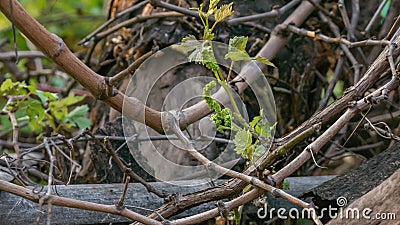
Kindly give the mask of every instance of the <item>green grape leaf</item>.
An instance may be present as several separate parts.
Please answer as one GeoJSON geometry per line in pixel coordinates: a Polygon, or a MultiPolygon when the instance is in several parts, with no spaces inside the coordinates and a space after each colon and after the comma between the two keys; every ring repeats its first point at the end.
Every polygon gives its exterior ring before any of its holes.
{"type": "Polygon", "coordinates": [[[252,57],[249,56],[247,52],[237,51],[233,51],[235,52],[229,52],[225,55],[225,59],[231,59],[233,61],[243,61],[248,62],[252,60],[252,57]]]}
{"type": "Polygon", "coordinates": [[[235,36],[229,40],[228,52],[231,52],[240,51],[244,52],[248,41],[248,37],[240,36],[235,36]]]}
{"type": "Polygon", "coordinates": [[[264,116],[263,109],[261,109],[259,113],[259,116],[254,117],[252,121],[249,124],[250,127],[254,129],[254,131],[258,133],[261,136],[266,138],[270,138],[271,136],[271,132],[274,128],[276,126],[276,122],[275,124],[271,126],[269,122],[264,116]]]}
{"type": "Polygon", "coordinates": [[[36,94],[40,99],[42,103],[47,103],[45,102],[53,101],[58,99],[57,95],[53,93],[41,91],[39,90],[37,90],[34,92],[31,91],[31,92],[36,94]]]}
{"type": "Polygon", "coordinates": [[[81,129],[81,130],[86,128],[90,128],[91,124],[91,123],[90,119],[89,119],[85,117],[75,117],[70,120],[73,122],[77,125],[78,125],[79,129],[81,129]]]}
{"type": "Polygon", "coordinates": [[[248,158],[246,154],[247,152],[247,147],[248,149],[251,145],[252,141],[252,136],[249,130],[242,130],[237,132],[234,138],[235,150],[238,153],[236,154],[241,154],[243,157],[248,158]]]}
{"type": "Polygon", "coordinates": [[[70,121],[77,125],[79,128],[80,129],[89,128],[91,125],[91,121],[87,118],[86,117],[87,112],[89,111],[89,107],[86,105],[82,105],[75,108],[65,117],[63,121],[65,122],[69,122],[70,121]]]}
{"type": "Polygon", "coordinates": [[[24,89],[28,87],[27,86],[24,81],[22,82],[14,82],[9,78],[5,80],[0,87],[0,94],[2,94],[6,93],[6,94],[15,96],[19,95],[23,95],[27,94],[27,91],[24,89]]]}
{"type": "Polygon", "coordinates": [[[80,106],[79,106],[75,108],[70,112],[69,113],[67,117],[67,118],[80,117],[84,117],[87,113],[89,111],[89,107],[86,105],[82,105],[80,106]]]}
{"type": "Polygon", "coordinates": [[[276,66],[271,62],[267,59],[261,56],[257,56],[253,58],[253,59],[263,63],[268,66],[271,66],[276,68],[276,66]]]}
{"type": "Polygon", "coordinates": [[[57,131],[57,127],[55,122],[54,120],[54,116],[50,113],[46,113],[46,117],[48,118],[48,122],[47,120],[49,126],[55,130],[57,131]]]}
{"type": "Polygon", "coordinates": [[[45,115],[45,110],[42,105],[38,100],[34,99],[29,99],[28,101],[27,99],[28,106],[27,104],[26,115],[28,115],[30,119],[30,120],[37,121],[42,121],[45,115]]]}
{"type": "Polygon", "coordinates": [[[75,104],[81,101],[86,97],[84,96],[75,96],[72,92],[72,94],[65,98],[59,100],[61,104],[63,104],[65,106],[70,106],[75,104]]]}
{"type": "Polygon", "coordinates": [[[245,50],[248,39],[247,37],[241,36],[235,36],[234,38],[230,39],[228,48],[228,52],[225,56],[225,59],[230,59],[233,61],[245,61],[247,62],[252,60],[252,59],[245,50]]]}
{"type": "Polygon", "coordinates": [[[44,126],[42,123],[43,122],[37,122],[39,121],[32,119],[34,120],[29,120],[28,124],[30,129],[35,132],[41,132],[43,130],[44,126]]]}
{"type": "Polygon", "coordinates": [[[59,101],[49,102],[49,107],[50,112],[57,120],[61,120],[67,116],[68,114],[68,110],[66,106],[66,105],[59,101]]]}

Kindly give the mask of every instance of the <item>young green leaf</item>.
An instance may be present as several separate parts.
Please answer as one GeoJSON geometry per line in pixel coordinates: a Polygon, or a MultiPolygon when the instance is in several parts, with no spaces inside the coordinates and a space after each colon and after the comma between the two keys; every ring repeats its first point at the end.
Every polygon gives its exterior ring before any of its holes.
{"type": "Polygon", "coordinates": [[[248,41],[248,37],[242,36],[235,36],[229,40],[228,52],[239,51],[245,52],[245,49],[248,41]]]}
{"type": "Polygon", "coordinates": [[[30,118],[32,120],[39,121],[43,120],[43,119],[45,115],[45,110],[42,105],[38,100],[34,99],[30,99],[26,101],[28,103],[26,111],[26,113],[30,118]]]}
{"type": "Polygon", "coordinates": [[[251,145],[252,141],[252,136],[249,130],[242,130],[237,132],[234,138],[235,150],[238,153],[236,154],[241,154],[243,157],[248,158],[247,154],[246,156],[247,150],[251,145]]]}
{"type": "Polygon", "coordinates": [[[261,56],[257,56],[253,59],[263,63],[268,66],[271,66],[276,68],[276,66],[271,62],[267,59],[261,56]]]}
{"type": "Polygon", "coordinates": [[[233,61],[245,61],[247,62],[252,60],[252,59],[245,50],[248,39],[247,37],[241,36],[235,36],[234,38],[230,39],[228,48],[228,52],[225,56],[225,59],[230,59],[233,61]]]}
{"type": "Polygon", "coordinates": [[[249,124],[250,127],[255,128],[258,123],[259,123],[262,118],[261,116],[255,116],[251,122],[249,124]]]}
{"type": "Polygon", "coordinates": [[[87,128],[91,126],[91,123],[89,119],[85,117],[85,116],[89,110],[89,107],[86,105],[82,105],[75,108],[65,117],[63,121],[67,122],[70,121],[77,125],[80,128],[78,129],[82,129],[87,128]]]}
{"type": "Polygon", "coordinates": [[[79,106],[75,108],[70,112],[69,113],[67,117],[68,118],[78,117],[82,117],[86,115],[89,110],[89,107],[86,105],[82,105],[80,106],[79,106]]]}
{"type": "Polygon", "coordinates": [[[53,101],[58,99],[57,95],[53,93],[41,91],[40,90],[36,90],[35,92],[36,94],[40,99],[42,103],[47,103],[45,102],[53,101]]]}
{"type": "Polygon", "coordinates": [[[237,51],[230,51],[232,52],[228,52],[225,56],[225,59],[231,59],[233,61],[243,61],[248,62],[252,60],[252,57],[249,56],[247,52],[237,51]]]}
{"type": "Polygon", "coordinates": [[[231,3],[227,5],[226,4],[221,6],[220,8],[215,10],[214,15],[216,22],[214,23],[218,23],[222,21],[226,18],[233,14],[232,5],[234,3],[231,3]]]}
{"type": "Polygon", "coordinates": [[[2,93],[7,91],[13,88],[13,83],[11,79],[9,78],[7,79],[2,83],[0,88],[0,92],[2,92],[2,93]]]}
{"type": "Polygon", "coordinates": [[[81,129],[89,128],[91,126],[91,122],[88,118],[84,117],[75,117],[70,120],[75,123],[79,128],[79,129],[83,130],[81,129]]]}

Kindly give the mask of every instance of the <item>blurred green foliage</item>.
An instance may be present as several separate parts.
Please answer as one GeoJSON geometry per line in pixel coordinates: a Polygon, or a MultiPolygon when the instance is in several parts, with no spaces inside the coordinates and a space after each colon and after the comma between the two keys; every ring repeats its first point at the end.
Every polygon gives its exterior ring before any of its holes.
{"type": "MultiPolygon", "coordinates": [[[[108,0],[78,0],[74,1],[52,0],[19,0],[19,1],[31,15],[41,23],[46,29],[64,39],[65,42],[71,49],[76,50],[78,49],[77,42],[95,29],[106,20],[105,11],[105,6],[108,0]]],[[[0,12],[0,39],[7,37],[12,40],[11,22],[2,14],[0,12]]],[[[19,50],[26,50],[27,46],[23,37],[17,31],[17,45],[19,50]]]]}
{"type": "MultiPolygon", "coordinates": [[[[24,82],[14,82],[10,79],[6,79],[0,86],[0,96],[7,96],[10,98],[6,104],[2,104],[2,108],[14,113],[17,121],[18,122],[28,121],[31,132],[41,134],[47,126],[51,127],[55,132],[59,133],[60,130],[68,131],[75,127],[82,129],[87,128],[91,126],[90,120],[85,117],[89,109],[88,105],[76,105],[84,99],[84,96],[75,96],[73,93],[64,98],[59,98],[56,94],[48,92],[37,90],[35,84],[30,84],[28,85],[24,82]]],[[[5,119],[7,115],[0,115],[2,128],[6,130],[11,128],[11,123],[5,119]]]]}
{"type": "MultiPolygon", "coordinates": [[[[14,78],[7,70],[2,70],[2,63],[0,63],[0,76],[4,76],[0,85],[0,111],[5,106],[14,112],[18,122],[29,122],[27,126],[21,126],[19,131],[29,134],[42,134],[46,126],[51,127],[56,133],[61,130],[68,131],[90,127],[90,120],[86,117],[89,109],[87,105],[80,104],[84,97],[71,94],[63,98],[53,93],[37,90],[36,86],[39,82],[39,77],[31,77],[25,81],[19,82],[7,78],[14,78]],[[23,100],[19,100],[6,103],[7,98],[3,94],[9,96],[27,96],[23,100]]],[[[22,4],[29,14],[41,23],[46,29],[62,38],[67,45],[75,52],[81,49],[76,43],[97,28],[100,25],[106,21],[106,12],[105,7],[108,0],[79,0],[73,1],[51,0],[17,0],[22,4]]],[[[11,22],[0,12],[0,41],[7,37],[10,41],[4,49],[7,51],[11,51],[13,47],[13,35],[11,27],[11,22]]],[[[61,90],[65,88],[70,80],[67,78],[54,75],[47,75],[45,83],[61,90]]],[[[27,41],[17,29],[16,36],[18,50],[33,50],[28,47],[27,41]]],[[[8,115],[0,115],[0,131],[11,129],[11,125],[8,115]]],[[[29,64],[33,63],[31,59],[21,58],[17,66],[18,70],[25,72],[29,70],[29,64]]],[[[52,68],[54,65],[49,59],[41,59],[44,68],[52,68]]]]}

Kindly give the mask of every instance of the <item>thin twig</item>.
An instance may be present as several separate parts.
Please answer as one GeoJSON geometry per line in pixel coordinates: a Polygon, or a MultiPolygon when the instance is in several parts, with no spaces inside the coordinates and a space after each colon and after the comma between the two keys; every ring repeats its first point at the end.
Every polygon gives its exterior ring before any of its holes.
{"type": "Polygon", "coordinates": [[[396,135],[392,132],[390,128],[386,123],[382,122],[381,122],[374,124],[367,118],[366,119],[367,123],[365,125],[364,123],[364,128],[368,129],[369,128],[373,130],[380,136],[386,139],[391,139],[395,141],[400,142],[400,137],[396,135]],[[383,129],[377,126],[377,125],[382,124],[385,128],[386,129],[383,129]]]}
{"type": "Polygon", "coordinates": [[[338,18],[335,16],[323,7],[317,2],[316,2],[313,0],[306,0],[311,4],[318,10],[322,13],[329,17],[336,19],[338,18]]]}
{"type": "MultiPolygon", "coordinates": [[[[210,170],[235,178],[242,180],[257,187],[267,191],[273,194],[273,195],[281,197],[303,208],[310,209],[314,207],[310,204],[305,202],[293,196],[288,194],[282,190],[267,184],[255,177],[249,176],[223,167],[211,161],[197,151],[194,147],[192,143],[183,133],[180,129],[178,125],[178,120],[173,114],[169,112],[165,112],[163,115],[164,124],[168,124],[167,131],[172,132],[179,138],[181,142],[185,147],[189,154],[190,154],[210,170]]],[[[316,224],[322,224],[319,220],[314,209],[314,213],[312,213],[312,218],[316,224]]]]}
{"type": "MultiPolygon", "coordinates": [[[[188,16],[192,16],[198,18],[200,18],[198,12],[193,10],[191,10],[172,4],[159,0],[150,0],[150,4],[155,7],[159,7],[167,9],[173,11],[181,13],[188,16]]],[[[209,19],[210,22],[215,22],[215,18],[211,17],[209,19]]]]}
{"type": "Polygon", "coordinates": [[[359,18],[360,10],[359,0],[351,0],[351,7],[352,15],[350,23],[350,29],[351,29],[354,34],[357,26],[359,18]]]}
{"type": "Polygon", "coordinates": [[[125,198],[129,184],[130,180],[130,176],[126,176],[123,192],[121,195],[120,199],[119,200],[116,205],[118,206],[116,207],[123,207],[125,198]]]}
{"type": "Polygon", "coordinates": [[[12,144],[15,151],[17,155],[18,165],[22,165],[22,160],[21,162],[22,157],[21,152],[18,141],[19,137],[19,126],[14,111],[7,109],[7,106],[13,102],[15,98],[11,96],[8,100],[4,107],[0,112],[2,114],[7,114],[10,119],[10,120],[12,127],[12,144]]]}
{"type": "MultiPolygon", "coordinates": [[[[18,165],[8,161],[6,158],[1,157],[0,160],[0,166],[5,166],[11,168],[9,169],[21,171],[26,170],[27,173],[32,176],[39,178],[43,180],[48,180],[48,175],[34,168],[25,168],[25,166],[18,166],[18,165]]],[[[57,179],[54,179],[53,183],[59,185],[64,184],[63,182],[57,179]]],[[[13,172],[12,174],[14,174],[13,172]]]]}
{"type": "Polygon", "coordinates": [[[283,14],[297,5],[302,1],[300,0],[293,0],[280,8],[275,8],[268,12],[253,15],[240,17],[226,20],[225,23],[228,25],[233,25],[240,24],[246,22],[260,20],[269,18],[273,18],[281,16],[283,14]]]}
{"type": "Polygon", "coordinates": [[[373,16],[367,25],[364,31],[363,30],[363,34],[366,36],[369,36],[370,31],[372,28],[372,27],[376,22],[379,17],[380,13],[387,2],[387,0],[383,0],[380,4],[378,8],[375,12],[373,16]]]}
{"type": "Polygon", "coordinates": [[[151,19],[161,18],[180,17],[184,16],[185,15],[177,12],[158,12],[160,13],[155,13],[148,15],[139,15],[135,17],[128,20],[126,20],[106,30],[98,33],[93,37],[97,40],[99,40],[120,29],[123,27],[127,27],[133,24],[137,23],[151,19]]]}
{"type": "MultiPolygon", "coordinates": [[[[354,71],[354,83],[357,83],[360,78],[361,68],[362,66],[357,60],[352,53],[345,44],[340,44],[340,46],[343,51],[349,60],[352,64],[352,68],[354,71]]],[[[331,30],[337,38],[340,38],[340,34],[339,27],[330,20],[326,16],[321,13],[319,13],[319,17],[321,18],[321,21],[328,24],[331,30]]]]}
{"type": "MultiPolygon", "coordinates": [[[[72,208],[101,212],[106,213],[123,216],[123,217],[146,224],[155,225],[162,225],[162,223],[153,219],[148,218],[144,216],[134,212],[126,208],[119,209],[114,205],[108,205],[95,203],[67,198],[55,195],[48,196],[48,201],[51,201],[52,205],[57,206],[62,206],[72,208]]],[[[0,191],[4,191],[24,198],[31,201],[35,202],[39,202],[42,197],[40,193],[35,193],[31,190],[5,181],[0,179],[0,191]]]]}
{"type": "Polygon", "coordinates": [[[383,38],[387,40],[391,39],[392,36],[398,28],[397,28],[400,23],[400,14],[396,19],[389,31],[385,38],[383,38]]]}
{"type": "Polygon", "coordinates": [[[103,30],[109,25],[115,21],[119,18],[134,11],[143,7],[150,1],[146,0],[145,0],[128,8],[123,11],[116,14],[116,16],[110,19],[101,25],[94,31],[90,34],[88,35],[80,41],[79,40],[78,45],[82,45],[86,46],[90,44],[89,43],[93,38],[98,33],[103,30]]]}
{"type": "Polygon", "coordinates": [[[327,104],[333,92],[335,86],[342,72],[344,60],[344,57],[341,55],[338,60],[335,68],[334,75],[330,82],[328,87],[325,91],[325,93],[324,98],[320,101],[318,109],[315,111],[317,112],[323,109],[327,104]]]}
{"type": "Polygon", "coordinates": [[[345,26],[347,30],[348,35],[348,39],[350,40],[354,40],[355,38],[354,31],[351,26],[350,24],[350,20],[348,16],[344,1],[345,0],[339,0],[338,3],[339,11],[341,15],[345,26]]]}
{"type": "MultiPolygon", "coordinates": [[[[147,136],[139,137],[138,138],[136,134],[130,137],[120,136],[95,135],[88,137],[78,136],[70,139],[69,141],[75,142],[92,141],[96,139],[103,139],[107,137],[108,139],[118,141],[129,141],[131,140],[139,142],[153,141],[172,140],[177,140],[178,138],[174,135],[165,135],[147,136]]],[[[205,136],[193,137],[197,141],[213,141],[221,143],[226,143],[228,144],[233,142],[228,139],[215,137],[205,136]]],[[[21,149],[21,157],[31,152],[38,151],[44,149],[45,147],[44,143],[32,147],[21,149]]],[[[53,143],[56,145],[62,145],[66,143],[62,141],[57,141],[53,143]]],[[[31,144],[25,143],[20,143],[19,141],[19,145],[24,146],[31,146],[31,144]]],[[[0,144],[4,144],[1,141],[0,139],[0,144]]]]}
{"type": "Polygon", "coordinates": [[[292,161],[283,168],[270,177],[275,181],[280,182],[295,171],[309,159],[311,155],[309,151],[316,153],[330,140],[331,140],[336,133],[356,115],[370,105],[369,99],[377,97],[382,96],[384,90],[393,90],[399,86],[399,80],[397,76],[393,76],[391,80],[383,86],[370,94],[366,97],[362,99],[352,103],[351,105],[341,117],[321,135],[313,142],[306,147],[303,152],[292,161]]]}
{"type": "Polygon", "coordinates": [[[386,46],[390,45],[390,41],[386,40],[372,40],[370,39],[361,41],[353,42],[349,41],[349,40],[342,38],[341,38],[339,34],[338,37],[330,37],[323,34],[317,33],[319,32],[307,30],[303,28],[299,28],[293,25],[290,24],[279,27],[282,29],[285,29],[296,34],[309,37],[314,39],[316,40],[320,40],[329,43],[338,44],[342,44],[348,47],[348,48],[352,48],[364,46],[386,46]]]}
{"type": "Polygon", "coordinates": [[[125,76],[134,74],[134,73],[136,70],[142,63],[156,52],[158,51],[158,47],[157,47],[155,48],[154,48],[150,51],[142,55],[142,56],[137,59],[130,65],[125,69],[112,77],[109,80],[109,85],[113,86],[124,78],[125,76]]]}
{"type": "Polygon", "coordinates": [[[147,182],[141,177],[134,172],[124,164],[120,158],[118,157],[116,153],[110,145],[108,137],[106,137],[105,139],[104,137],[104,142],[106,150],[109,152],[115,162],[122,172],[127,174],[134,179],[143,185],[149,192],[153,193],[162,198],[164,198],[166,195],[158,191],[154,188],[147,182]]]}
{"type": "MultiPolygon", "coordinates": [[[[46,56],[40,51],[18,51],[18,57],[19,59],[24,58],[38,58],[38,57],[42,58],[46,58],[46,56]]],[[[16,57],[15,52],[1,52],[0,55],[0,61],[11,60],[16,60],[16,57]]]]}

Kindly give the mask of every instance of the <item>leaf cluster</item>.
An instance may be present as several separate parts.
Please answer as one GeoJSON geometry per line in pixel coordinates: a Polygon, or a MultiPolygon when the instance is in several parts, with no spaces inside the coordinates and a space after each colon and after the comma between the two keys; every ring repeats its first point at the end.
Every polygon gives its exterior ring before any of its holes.
{"type": "Polygon", "coordinates": [[[207,104],[209,108],[215,112],[215,113],[211,115],[211,122],[217,127],[217,131],[221,131],[225,129],[230,129],[231,125],[232,117],[232,113],[230,109],[228,108],[222,108],[218,102],[213,98],[211,96],[211,92],[216,86],[216,81],[212,81],[206,85],[203,90],[203,98],[207,104]]]}
{"type": "Polygon", "coordinates": [[[258,143],[260,138],[267,139],[271,137],[271,132],[275,125],[271,126],[263,115],[262,109],[260,115],[255,117],[249,124],[245,124],[244,120],[240,114],[234,101],[228,83],[235,61],[243,61],[248,62],[254,60],[261,62],[269,66],[276,66],[267,59],[261,56],[252,57],[246,52],[246,46],[249,38],[242,36],[237,36],[230,39],[227,53],[224,59],[231,59],[231,67],[227,78],[225,79],[220,69],[213,52],[212,43],[214,36],[213,30],[215,29],[216,25],[228,17],[233,14],[232,3],[218,7],[219,0],[210,0],[208,9],[204,11],[204,6],[202,3],[199,8],[192,8],[198,11],[199,15],[204,27],[203,41],[199,41],[192,35],[183,38],[182,42],[172,47],[187,55],[189,61],[201,64],[205,66],[212,71],[218,81],[227,93],[229,97],[234,110],[233,114],[230,108],[222,108],[218,102],[211,97],[211,92],[216,86],[216,82],[212,81],[203,88],[203,98],[210,109],[215,112],[211,116],[211,121],[216,127],[218,131],[227,130],[232,130],[237,132],[234,138],[235,150],[245,158],[252,160],[261,156],[266,150],[264,146],[258,143]],[[214,15],[215,22],[210,29],[209,18],[214,15]],[[232,121],[233,117],[239,121],[244,128],[240,127],[232,121]]]}
{"type": "Polygon", "coordinates": [[[38,90],[34,84],[28,85],[24,82],[14,82],[10,79],[6,79],[0,86],[0,95],[7,97],[10,100],[4,106],[6,110],[16,114],[18,122],[27,121],[32,132],[38,133],[42,133],[47,124],[56,132],[63,130],[69,131],[76,126],[80,129],[91,127],[91,121],[85,116],[90,108],[86,105],[82,105],[75,107],[72,106],[82,101],[85,96],[76,96],[72,94],[64,98],[59,98],[56,94],[38,90]]]}

